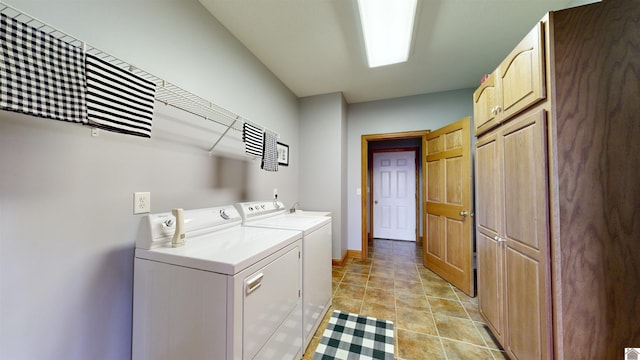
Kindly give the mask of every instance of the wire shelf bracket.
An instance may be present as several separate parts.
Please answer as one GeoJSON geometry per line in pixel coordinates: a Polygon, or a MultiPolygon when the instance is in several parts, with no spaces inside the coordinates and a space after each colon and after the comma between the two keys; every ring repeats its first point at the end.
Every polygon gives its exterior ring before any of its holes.
{"type": "Polygon", "coordinates": [[[209,156],[212,156],[213,149],[217,146],[220,141],[224,138],[229,131],[230,130],[231,130],[238,120],[236,120],[231,124],[227,127],[227,128],[221,135],[217,140],[211,147],[209,150],[209,156]]]}

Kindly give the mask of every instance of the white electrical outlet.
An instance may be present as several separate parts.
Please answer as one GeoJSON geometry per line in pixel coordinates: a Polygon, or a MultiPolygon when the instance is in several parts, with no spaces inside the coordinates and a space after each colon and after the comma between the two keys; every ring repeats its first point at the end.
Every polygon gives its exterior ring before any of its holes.
{"type": "Polygon", "coordinates": [[[150,192],[134,192],[134,209],[132,213],[137,214],[150,213],[150,192]]]}

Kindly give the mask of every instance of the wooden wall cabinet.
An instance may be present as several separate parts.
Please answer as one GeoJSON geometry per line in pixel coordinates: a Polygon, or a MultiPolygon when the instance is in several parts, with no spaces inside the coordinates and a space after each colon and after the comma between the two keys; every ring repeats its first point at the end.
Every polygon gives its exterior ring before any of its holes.
{"type": "Polygon", "coordinates": [[[476,136],[491,129],[546,97],[545,87],[544,34],[544,23],[539,23],[529,32],[496,69],[474,93],[474,110],[475,130],[476,136]]]}
{"type": "Polygon", "coordinates": [[[488,75],[488,76],[478,89],[476,89],[473,95],[474,105],[474,120],[475,134],[478,135],[485,131],[492,129],[499,124],[498,114],[496,110],[498,103],[498,91],[496,88],[496,73],[495,71],[488,75]]]}
{"type": "Polygon", "coordinates": [[[526,38],[493,73],[494,80],[482,84],[473,96],[476,125],[476,237],[479,311],[511,359],[620,359],[627,347],[640,347],[640,218],[640,54],[640,5],[637,0],[605,0],[597,3],[547,14],[526,38]],[[516,69],[536,69],[535,60],[542,53],[540,74],[526,71],[509,74],[516,69]],[[522,43],[540,43],[538,51],[522,43]],[[533,81],[528,89],[521,80],[528,77],[533,81]],[[536,92],[539,74],[541,94],[536,92]],[[539,34],[540,40],[530,40],[539,34]]]}

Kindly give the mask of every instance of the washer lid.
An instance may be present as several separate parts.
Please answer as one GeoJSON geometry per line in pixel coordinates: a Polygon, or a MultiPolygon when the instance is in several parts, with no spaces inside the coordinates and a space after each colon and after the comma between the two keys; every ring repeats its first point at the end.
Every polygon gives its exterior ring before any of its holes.
{"type": "Polygon", "coordinates": [[[249,226],[284,229],[290,229],[302,231],[306,233],[314,231],[322,226],[331,222],[331,217],[323,216],[315,216],[295,215],[284,214],[252,221],[248,221],[244,223],[245,226],[249,226]]]}
{"type": "Polygon", "coordinates": [[[148,250],[139,248],[134,252],[137,258],[150,260],[224,274],[229,275],[234,275],[264,258],[300,239],[303,235],[300,231],[277,229],[235,227],[233,228],[192,238],[187,238],[186,245],[176,248],[166,246],[148,250]]]}

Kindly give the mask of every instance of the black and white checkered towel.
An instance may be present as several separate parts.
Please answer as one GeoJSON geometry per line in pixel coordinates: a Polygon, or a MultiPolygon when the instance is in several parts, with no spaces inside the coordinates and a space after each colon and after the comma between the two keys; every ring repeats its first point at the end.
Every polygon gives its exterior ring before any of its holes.
{"type": "Polygon", "coordinates": [[[334,310],[327,326],[313,356],[313,360],[348,359],[375,359],[394,360],[394,331],[393,322],[334,310]]]}
{"type": "Polygon", "coordinates": [[[246,122],[243,125],[243,140],[245,143],[245,152],[248,154],[258,156],[262,156],[263,152],[264,135],[264,131],[258,127],[246,122]]]}
{"type": "Polygon", "coordinates": [[[263,170],[268,171],[278,171],[278,165],[277,142],[277,136],[270,132],[265,132],[264,139],[264,145],[262,162],[261,166],[263,170]]]}
{"type": "Polygon", "coordinates": [[[85,70],[82,50],[44,32],[0,13],[0,109],[24,113],[40,117],[72,122],[87,123],[85,96],[85,70]]]}
{"type": "Polygon", "coordinates": [[[127,71],[87,53],[86,57],[87,103],[89,124],[106,130],[144,137],[151,138],[151,132],[154,104],[155,84],[127,71]]]}

